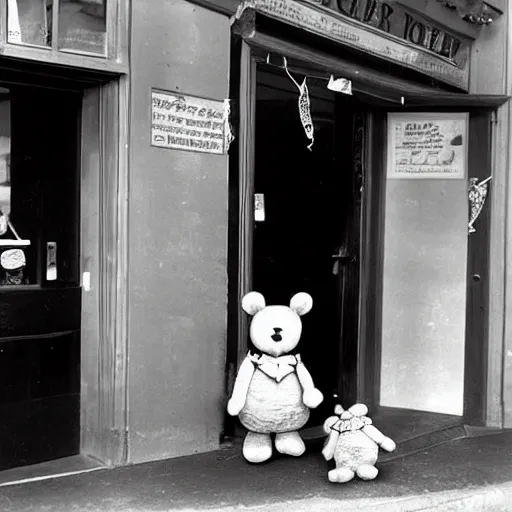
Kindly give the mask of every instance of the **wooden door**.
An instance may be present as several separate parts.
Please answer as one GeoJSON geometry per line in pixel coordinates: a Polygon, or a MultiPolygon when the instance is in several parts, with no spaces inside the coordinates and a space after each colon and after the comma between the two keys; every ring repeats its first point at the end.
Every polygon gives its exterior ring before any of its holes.
{"type": "Polygon", "coordinates": [[[0,469],[31,464],[78,453],[80,425],[80,337],[81,291],[79,283],[79,127],[81,100],[80,93],[11,85],[4,85],[3,92],[2,126],[9,157],[9,168],[2,183],[2,211],[9,224],[0,237],[1,282],[0,287],[0,432],[0,469]]]}

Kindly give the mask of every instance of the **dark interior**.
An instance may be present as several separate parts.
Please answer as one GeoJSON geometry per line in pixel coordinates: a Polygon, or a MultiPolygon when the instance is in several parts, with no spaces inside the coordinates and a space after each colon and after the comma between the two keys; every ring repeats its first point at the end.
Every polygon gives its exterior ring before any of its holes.
{"type": "MultiPolygon", "coordinates": [[[[298,90],[285,73],[284,69],[262,65],[258,73],[256,116],[255,192],[264,194],[265,208],[265,222],[255,222],[253,256],[253,289],[262,293],[268,304],[289,304],[290,298],[297,292],[308,292],[313,298],[313,310],[303,317],[303,333],[297,349],[310,372],[316,385],[324,393],[324,403],[312,413],[309,426],[319,425],[332,412],[335,398],[340,392],[338,380],[341,350],[340,343],[342,315],[341,268],[335,269],[336,259],[332,256],[339,251],[346,237],[346,220],[355,200],[351,193],[347,199],[342,192],[350,183],[353,172],[352,135],[354,118],[351,98],[329,91],[325,80],[308,79],[315,138],[311,152],[307,147],[309,143],[300,121],[298,107],[298,90]]],[[[301,84],[303,76],[294,74],[294,78],[301,84]]]]}
{"type": "MultiPolygon", "coordinates": [[[[0,427],[0,469],[26,465],[75,454],[79,452],[80,418],[80,325],[81,295],[79,284],[79,151],[81,94],[66,91],[2,84],[9,91],[10,111],[10,151],[11,221],[21,239],[30,240],[30,245],[23,248],[26,258],[23,282],[0,286],[0,413],[2,420],[0,427]],[[56,275],[47,275],[47,242],[56,242],[56,275]]],[[[9,231],[0,237],[4,244],[0,248],[4,252],[14,235],[9,231]]]]}

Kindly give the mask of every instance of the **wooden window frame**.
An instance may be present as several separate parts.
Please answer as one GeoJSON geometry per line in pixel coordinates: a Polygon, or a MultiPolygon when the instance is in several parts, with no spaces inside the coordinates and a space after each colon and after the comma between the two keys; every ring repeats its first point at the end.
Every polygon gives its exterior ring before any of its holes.
{"type": "Polygon", "coordinates": [[[60,0],[54,0],[53,19],[53,24],[57,29],[56,33],[52,38],[52,46],[47,48],[7,42],[7,4],[5,0],[0,3],[0,52],[2,56],[20,59],[26,59],[49,64],[76,67],[119,74],[127,73],[129,68],[128,61],[129,27],[130,3],[125,0],[107,0],[107,52],[103,54],[95,54],[58,48],[58,19],[60,0]]]}
{"type": "MultiPolygon", "coordinates": [[[[308,45],[278,37],[260,28],[256,20],[262,16],[248,9],[233,26],[231,97],[237,97],[238,139],[230,157],[230,181],[236,184],[237,191],[231,190],[230,209],[230,296],[228,316],[228,394],[231,389],[236,371],[248,349],[248,321],[240,306],[242,296],[251,290],[254,169],[256,55],[263,53],[282,55],[291,60],[304,62],[328,76],[331,72],[351,79],[357,91],[371,95],[377,89],[382,92],[382,97],[374,96],[375,103],[367,119],[369,138],[365,159],[372,174],[365,184],[362,211],[359,354],[356,373],[357,398],[372,407],[378,403],[380,380],[380,344],[382,324],[382,302],[385,195],[385,166],[381,148],[386,136],[386,113],[392,111],[420,110],[486,112],[490,124],[497,109],[509,100],[508,96],[488,95],[473,95],[434,88],[378,71],[368,66],[317,50],[313,44],[308,45]],[[399,109],[401,95],[405,98],[407,108],[399,109]]],[[[468,250],[465,364],[473,365],[483,361],[476,375],[465,370],[464,421],[474,425],[487,425],[489,417],[500,416],[488,396],[489,391],[495,392],[497,378],[489,377],[486,360],[490,359],[489,324],[489,280],[494,279],[489,267],[491,261],[488,252],[491,228],[490,205],[480,217],[480,233],[474,233],[468,242],[468,250]],[[486,283],[477,287],[471,277],[477,273],[485,277],[486,283]],[[477,256],[485,246],[485,257],[477,256]],[[492,379],[492,390],[487,386],[492,379]]],[[[470,164],[469,176],[482,178],[481,174],[491,175],[494,167],[490,146],[483,162],[470,164]]],[[[492,146],[494,137],[489,123],[488,140],[492,146]]],[[[232,432],[232,427],[227,420],[227,433],[232,432]]],[[[487,203],[493,200],[490,192],[487,203]]]]}

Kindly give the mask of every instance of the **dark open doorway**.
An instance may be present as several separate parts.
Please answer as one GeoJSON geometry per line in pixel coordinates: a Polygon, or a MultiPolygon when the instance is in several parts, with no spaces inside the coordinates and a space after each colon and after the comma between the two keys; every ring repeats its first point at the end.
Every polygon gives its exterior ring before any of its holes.
{"type": "Polygon", "coordinates": [[[351,98],[329,91],[325,80],[308,80],[314,129],[314,143],[311,150],[299,118],[297,89],[282,69],[263,65],[257,71],[255,166],[255,193],[264,195],[265,221],[254,221],[253,248],[253,289],[262,293],[268,304],[287,304],[295,293],[303,291],[312,295],[314,304],[312,311],[303,317],[303,334],[297,349],[325,398],[323,404],[312,413],[309,426],[320,425],[332,411],[335,402],[349,403],[355,399],[355,377],[358,317],[358,295],[357,266],[359,247],[359,209],[360,171],[354,163],[362,141],[356,137],[358,117],[356,103],[351,98]]]}

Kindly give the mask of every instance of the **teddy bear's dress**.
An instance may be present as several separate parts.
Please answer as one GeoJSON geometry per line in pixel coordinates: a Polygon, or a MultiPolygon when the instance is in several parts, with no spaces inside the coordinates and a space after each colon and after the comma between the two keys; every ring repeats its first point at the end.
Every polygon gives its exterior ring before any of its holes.
{"type": "Polygon", "coordinates": [[[304,404],[302,400],[303,391],[295,370],[287,375],[279,382],[265,373],[257,367],[253,375],[248,391],[245,405],[239,415],[240,422],[249,430],[253,432],[266,434],[296,431],[305,425],[309,418],[309,410],[304,404]]]}
{"type": "Polygon", "coordinates": [[[362,465],[369,465],[373,466],[376,462],[378,457],[378,445],[361,430],[344,431],[339,437],[334,454],[334,459],[336,463],[336,467],[345,467],[354,471],[362,465]]]}

